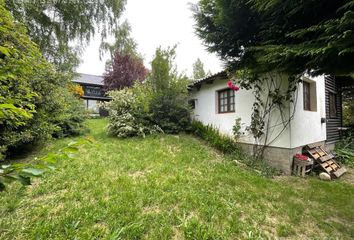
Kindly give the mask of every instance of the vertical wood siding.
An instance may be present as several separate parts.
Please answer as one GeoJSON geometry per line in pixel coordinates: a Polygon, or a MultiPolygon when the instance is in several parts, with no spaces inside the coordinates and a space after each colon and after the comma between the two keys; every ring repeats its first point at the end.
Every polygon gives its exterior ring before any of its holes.
{"type": "Polygon", "coordinates": [[[328,76],[325,78],[326,110],[326,116],[327,122],[326,126],[327,136],[327,142],[334,142],[339,140],[340,138],[340,132],[338,128],[342,127],[342,103],[341,88],[339,82],[340,81],[336,81],[335,77],[328,76]],[[330,93],[332,93],[336,94],[336,106],[337,112],[336,117],[331,117],[330,114],[330,101],[329,97],[330,93]]]}

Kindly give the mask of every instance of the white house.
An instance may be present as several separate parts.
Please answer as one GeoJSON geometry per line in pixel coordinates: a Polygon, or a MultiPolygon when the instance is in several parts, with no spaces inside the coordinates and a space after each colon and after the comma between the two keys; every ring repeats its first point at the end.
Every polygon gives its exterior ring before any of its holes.
{"type": "MultiPolygon", "coordinates": [[[[212,125],[218,128],[222,134],[232,135],[232,129],[235,123],[235,119],[241,118],[243,135],[237,140],[243,148],[248,152],[252,152],[254,145],[266,145],[264,153],[264,158],[272,165],[280,169],[287,174],[291,173],[293,155],[302,151],[302,147],[308,144],[316,143],[320,142],[327,146],[331,147],[335,141],[339,140],[342,123],[341,100],[340,87],[338,83],[334,78],[322,76],[314,78],[306,77],[302,77],[302,82],[298,83],[297,89],[294,94],[294,102],[286,101],[283,109],[273,108],[266,121],[267,125],[264,136],[257,142],[247,127],[251,125],[252,108],[255,101],[255,95],[252,89],[248,90],[242,89],[236,92],[227,86],[228,78],[224,71],[194,82],[190,86],[190,92],[193,108],[193,117],[206,125],[212,125]]],[[[283,82],[280,88],[284,91],[288,90],[288,85],[278,77],[278,83],[283,82]]],[[[267,99],[266,95],[267,91],[263,91],[262,99],[267,99]]]]}

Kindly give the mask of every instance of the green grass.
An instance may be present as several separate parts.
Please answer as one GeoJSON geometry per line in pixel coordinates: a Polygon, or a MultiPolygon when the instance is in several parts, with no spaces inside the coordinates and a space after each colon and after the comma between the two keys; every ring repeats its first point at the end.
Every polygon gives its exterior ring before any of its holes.
{"type": "MultiPolygon", "coordinates": [[[[47,173],[30,187],[23,188],[15,184],[10,186],[8,192],[0,193],[0,239],[241,239],[253,239],[283,237],[293,239],[315,238],[320,239],[327,237],[345,239],[354,238],[354,185],[339,181],[323,182],[313,177],[303,179],[294,177],[266,178],[249,169],[238,166],[210,148],[203,142],[191,136],[186,135],[174,136],[170,135],[152,136],[145,139],[129,139],[123,140],[107,137],[104,131],[105,120],[92,120],[88,122],[95,144],[83,146],[78,157],[74,160],[57,163],[57,171],[47,173]]],[[[65,146],[71,139],[65,139],[52,142],[37,155],[65,146]]]]}

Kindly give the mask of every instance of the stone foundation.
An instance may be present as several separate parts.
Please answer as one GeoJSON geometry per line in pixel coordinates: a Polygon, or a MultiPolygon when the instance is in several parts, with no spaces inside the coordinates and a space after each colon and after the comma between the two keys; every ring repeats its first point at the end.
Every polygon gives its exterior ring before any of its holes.
{"type": "MultiPolygon", "coordinates": [[[[299,147],[290,149],[288,148],[271,147],[267,147],[264,152],[264,160],[266,160],[270,166],[271,166],[282,171],[285,175],[291,175],[292,169],[293,160],[293,156],[298,153],[301,154],[302,152],[302,148],[304,147],[299,147]]],[[[247,153],[251,155],[253,154],[254,146],[253,144],[238,143],[243,150],[247,153]]],[[[325,146],[326,150],[331,150],[331,145],[327,146],[324,141],[320,143],[324,146],[325,146]]]]}

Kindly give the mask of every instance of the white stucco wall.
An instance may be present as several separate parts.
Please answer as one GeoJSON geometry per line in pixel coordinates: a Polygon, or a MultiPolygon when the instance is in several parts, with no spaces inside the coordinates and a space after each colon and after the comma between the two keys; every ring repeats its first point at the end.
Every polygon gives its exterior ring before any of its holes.
{"type": "MultiPolygon", "coordinates": [[[[296,102],[294,118],[288,127],[284,129],[280,112],[276,109],[272,111],[270,122],[271,130],[269,131],[267,145],[275,147],[286,148],[294,148],[312,143],[326,140],[326,125],[321,123],[321,117],[325,117],[325,98],[324,77],[318,77],[308,80],[316,83],[316,89],[317,111],[307,111],[303,110],[303,102],[302,85],[300,82],[297,92],[297,102],[296,102]]],[[[196,99],[193,114],[194,119],[201,121],[206,125],[210,124],[215,126],[224,134],[232,135],[232,128],[235,123],[235,118],[241,118],[242,124],[242,130],[245,134],[239,139],[239,142],[251,144],[255,144],[253,136],[245,128],[250,125],[252,112],[252,108],[254,101],[254,96],[251,90],[247,90],[241,89],[235,93],[235,112],[218,114],[217,97],[217,91],[228,88],[227,83],[228,80],[216,80],[211,84],[202,83],[200,90],[194,88],[191,92],[191,99],[196,99]]],[[[291,113],[294,106],[289,103],[289,109],[282,113],[287,116],[291,113]]],[[[263,138],[258,144],[265,144],[263,138]]],[[[286,89],[286,84],[282,87],[286,89]]]]}
{"type": "Polygon", "coordinates": [[[304,110],[303,99],[303,84],[299,82],[297,93],[297,102],[295,108],[296,110],[293,121],[291,123],[291,138],[291,148],[294,148],[317,142],[324,141],[326,140],[326,123],[321,123],[321,118],[326,118],[325,107],[325,83],[324,76],[318,76],[320,77],[308,78],[304,78],[305,82],[306,81],[312,82],[316,84],[316,95],[317,109],[314,111],[310,111],[304,110]]]}
{"type": "MultiPolygon", "coordinates": [[[[247,90],[241,89],[235,93],[235,113],[218,113],[217,98],[217,91],[228,88],[227,83],[228,80],[217,80],[210,84],[203,84],[199,90],[195,89],[191,92],[191,99],[195,99],[195,107],[193,114],[194,119],[201,121],[206,125],[210,124],[216,127],[224,134],[233,135],[232,128],[234,126],[236,118],[241,118],[243,135],[239,140],[239,142],[251,144],[255,144],[256,143],[252,135],[249,131],[246,131],[246,127],[250,126],[252,112],[252,108],[255,98],[251,90],[247,90]]],[[[272,128],[268,137],[268,141],[273,139],[279,135],[279,137],[269,145],[277,147],[288,148],[290,147],[290,137],[288,128],[284,130],[281,121],[280,113],[276,110],[272,113],[271,126],[277,126],[272,128]],[[282,134],[278,134],[282,131],[282,134]]],[[[264,144],[264,140],[262,140],[257,144],[264,144]]]]}
{"type": "Polygon", "coordinates": [[[235,123],[235,119],[242,116],[246,118],[242,120],[248,122],[250,121],[250,110],[252,107],[252,96],[247,94],[246,91],[241,90],[235,94],[235,113],[225,113],[219,114],[217,107],[217,91],[228,88],[227,84],[227,80],[218,80],[211,84],[202,84],[200,90],[194,89],[191,93],[191,99],[195,99],[195,108],[193,112],[194,119],[198,120],[202,122],[206,125],[210,124],[216,127],[224,134],[232,135],[232,127],[235,123]]]}

